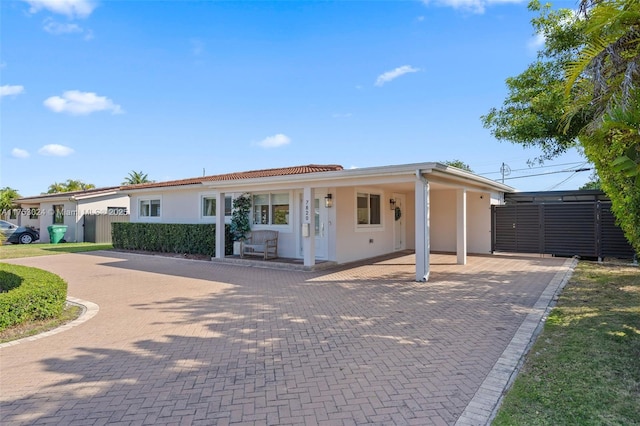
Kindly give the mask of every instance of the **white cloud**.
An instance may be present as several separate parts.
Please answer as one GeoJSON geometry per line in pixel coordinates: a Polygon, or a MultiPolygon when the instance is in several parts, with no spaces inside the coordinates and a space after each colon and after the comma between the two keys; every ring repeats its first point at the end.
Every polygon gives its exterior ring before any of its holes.
{"type": "Polygon", "coordinates": [[[83,28],[76,24],[72,23],[61,23],[57,22],[50,18],[46,18],[44,22],[44,27],[43,27],[45,31],[55,35],[77,33],[82,33],[84,32],[83,28]]]}
{"type": "Polygon", "coordinates": [[[28,158],[30,155],[28,151],[18,148],[13,148],[11,152],[11,155],[15,158],[19,158],[21,159],[28,158]]]}
{"type": "Polygon", "coordinates": [[[13,96],[18,95],[24,93],[24,87],[20,85],[2,85],[4,86],[0,86],[0,97],[9,96],[13,96]]]}
{"type": "Polygon", "coordinates": [[[29,12],[34,14],[44,9],[54,13],[65,15],[69,18],[85,18],[89,16],[97,6],[97,3],[93,0],[24,0],[31,6],[29,12]]]}
{"type": "Polygon", "coordinates": [[[257,143],[257,145],[266,148],[275,148],[283,146],[288,144],[292,141],[289,137],[283,134],[275,134],[277,135],[270,136],[257,143]]]}
{"type": "Polygon", "coordinates": [[[527,44],[527,48],[531,51],[533,52],[537,52],[539,50],[544,46],[546,41],[546,37],[542,34],[537,34],[529,40],[527,44]]]}
{"type": "Polygon", "coordinates": [[[62,97],[58,96],[53,96],[48,98],[43,102],[45,106],[55,112],[64,112],[73,115],[87,115],[94,112],[103,111],[110,111],[114,114],[124,113],[121,106],[116,104],[110,99],[92,92],[82,92],[75,90],[64,92],[62,97]]]}
{"type": "Polygon", "coordinates": [[[413,73],[421,70],[408,65],[405,65],[386,72],[377,77],[375,84],[377,86],[381,86],[388,82],[389,82],[403,75],[409,73],[413,73]]]}
{"type": "Polygon", "coordinates": [[[69,147],[57,144],[49,144],[42,147],[38,150],[38,153],[45,156],[50,156],[63,157],[68,156],[74,153],[73,149],[69,147]]]}
{"type": "Polygon", "coordinates": [[[441,6],[450,7],[456,9],[479,14],[484,13],[487,6],[498,4],[517,3],[522,3],[527,0],[422,0],[425,5],[434,4],[441,6]]]}

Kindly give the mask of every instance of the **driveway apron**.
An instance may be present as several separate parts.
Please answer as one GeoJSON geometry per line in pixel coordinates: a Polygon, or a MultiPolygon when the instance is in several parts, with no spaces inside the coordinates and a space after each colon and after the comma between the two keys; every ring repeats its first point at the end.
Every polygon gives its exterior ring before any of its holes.
{"type": "Polygon", "coordinates": [[[430,282],[414,283],[415,256],[407,255],[325,271],[296,272],[106,251],[19,259],[9,262],[42,268],[62,276],[69,284],[68,296],[98,304],[99,310],[92,318],[62,332],[0,348],[0,418],[3,425],[34,424],[245,424],[250,425],[455,424],[479,390],[529,313],[554,277],[568,268],[564,259],[531,257],[469,256],[467,266],[458,266],[454,255],[432,255],[430,282]]]}

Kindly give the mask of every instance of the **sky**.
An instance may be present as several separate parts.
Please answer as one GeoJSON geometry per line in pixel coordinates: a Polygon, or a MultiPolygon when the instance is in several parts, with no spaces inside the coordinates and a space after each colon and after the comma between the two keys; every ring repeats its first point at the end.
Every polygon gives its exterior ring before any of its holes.
{"type": "MultiPolygon", "coordinates": [[[[500,181],[502,164],[506,165],[505,183],[521,191],[564,190],[577,189],[590,179],[590,172],[565,172],[591,167],[576,150],[538,167],[527,164],[541,152],[494,139],[479,119],[493,107],[500,107],[507,93],[505,78],[519,74],[534,60],[542,38],[534,35],[526,2],[515,0],[350,1],[232,1],[18,0],[0,1],[0,186],[17,189],[23,197],[44,193],[52,183],[74,178],[100,187],[119,185],[131,171],[141,171],[154,181],[308,164],[337,164],[350,168],[438,161],[462,160],[477,174],[500,181]]],[[[572,1],[554,3],[558,7],[576,7],[572,1]]]]}

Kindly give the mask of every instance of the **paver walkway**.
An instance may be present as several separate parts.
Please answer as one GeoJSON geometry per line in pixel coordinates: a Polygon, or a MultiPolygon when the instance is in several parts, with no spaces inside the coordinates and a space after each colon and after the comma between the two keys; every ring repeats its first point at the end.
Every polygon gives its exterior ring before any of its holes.
{"type": "Polygon", "coordinates": [[[414,256],[408,255],[370,264],[329,271],[309,273],[242,267],[197,261],[109,252],[91,252],[15,260],[11,262],[39,267],[61,275],[69,284],[69,295],[98,304],[100,310],[92,319],[58,334],[0,349],[0,423],[5,424],[248,424],[290,425],[311,424],[455,424],[550,281],[566,268],[563,258],[469,257],[467,266],[455,265],[455,256],[433,255],[430,283],[414,283],[414,256]]]}

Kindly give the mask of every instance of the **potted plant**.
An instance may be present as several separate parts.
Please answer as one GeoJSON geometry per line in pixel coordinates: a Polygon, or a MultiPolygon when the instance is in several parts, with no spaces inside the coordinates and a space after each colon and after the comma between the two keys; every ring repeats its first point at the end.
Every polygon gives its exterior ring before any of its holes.
{"type": "Polygon", "coordinates": [[[251,199],[248,194],[244,194],[233,200],[232,208],[231,231],[234,242],[233,255],[240,255],[240,242],[244,240],[247,234],[250,230],[250,221],[249,217],[251,206],[251,199]]]}

